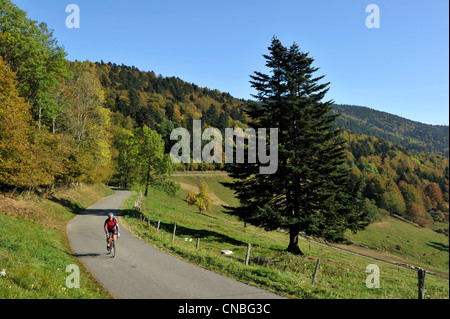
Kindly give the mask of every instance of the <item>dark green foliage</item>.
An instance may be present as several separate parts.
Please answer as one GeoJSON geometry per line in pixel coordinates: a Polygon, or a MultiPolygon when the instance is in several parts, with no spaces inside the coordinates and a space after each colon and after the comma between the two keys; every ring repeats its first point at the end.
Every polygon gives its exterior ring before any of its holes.
{"type": "MultiPolygon", "coordinates": [[[[165,77],[130,66],[101,62],[94,65],[88,61],[71,63],[64,59],[66,54],[46,25],[31,20],[9,0],[0,0],[0,55],[3,61],[4,82],[12,85],[2,87],[1,96],[21,98],[20,102],[3,102],[3,138],[0,143],[5,151],[0,157],[3,169],[0,185],[37,187],[44,186],[52,187],[51,183],[86,182],[108,180],[126,187],[139,180],[139,171],[150,180],[149,170],[138,169],[135,140],[140,128],[146,126],[161,135],[166,155],[174,143],[169,137],[174,128],[182,126],[191,131],[193,119],[202,119],[202,129],[212,126],[223,130],[227,127],[280,127],[279,174],[274,176],[259,175],[257,165],[246,165],[243,170],[233,172],[241,181],[243,207],[234,210],[243,219],[268,229],[280,227],[305,229],[307,233],[336,240],[344,228],[351,225],[359,229],[361,219],[356,208],[343,218],[338,217],[357,192],[361,191],[365,201],[360,210],[367,213],[366,221],[374,221],[389,213],[407,218],[421,225],[448,232],[449,195],[448,126],[434,126],[407,120],[397,116],[363,107],[321,102],[328,84],[320,84],[323,77],[313,78],[316,71],[309,56],[298,51],[298,47],[285,48],[280,44],[271,48],[271,54],[266,56],[271,74],[255,73],[251,83],[257,90],[256,101],[235,99],[229,93],[203,88],[175,77],[165,77]],[[320,211],[316,214],[284,217],[279,213],[301,209],[305,211],[320,211]],[[5,168],[19,168],[23,173],[8,174],[16,180],[6,182],[5,168]],[[74,71],[82,65],[85,70],[78,75],[74,71]],[[17,115],[20,109],[28,110],[21,115],[17,115]],[[13,128],[12,123],[25,123],[13,128]],[[294,199],[300,196],[302,202],[297,203],[294,199]],[[79,96],[88,98],[83,104],[79,96]],[[15,155],[14,148],[22,152],[15,155]],[[336,127],[344,129],[340,134],[336,127]],[[327,205],[330,210],[321,209],[327,205]],[[14,142],[5,136],[13,137],[14,142]]],[[[201,170],[222,169],[224,164],[179,164],[176,169],[201,170]]]]}
{"type": "MultiPolygon", "coordinates": [[[[99,78],[104,88],[106,99],[105,105],[113,111],[118,111],[126,117],[128,116],[135,121],[138,127],[145,125],[161,134],[165,142],[165,150],[169,151],[174,142],[170,140],[170,128],[183,127],[191,129],[193,119],[201,119],[203,125],[220,128],[223,133],[225,128],[245,124],[246,120],[244,112],[246,101],[233,98],[230,94],[205,88],[201,88],[194,84],[187,83],[176,77],[169,77],[157,76],[152,72],[141,71],[133,66],[118,65],[114,63],[96,63],[99,69],[99,78]],[[232,110],[233,115],[230,119],[229,114],[232,110]]],[[[218,168],[219,164],[212,167],[218,168]]]]}
{"type": "Polygon", "coordinates": [[[343,141],[338,139],[340,131],[331,124],[337,116],[330,114],[332,101],[323,102],[329,83],[320,83],[324,76],[314,77],[315,72],[319,69],[312,66],[314,60],[305,53],[301,52],[296,44],[287,49],[275,37],[269,49],[269,55],[265,55],[266,65],[271,71],[270,75],[257,72],[252,77],[252,85],[257,91],[258,104],[253,104],[247,112],[251,119],[250,126],[255,128],[278,128],[279,152],[277,173],[267,175],[257,172],[258,164],[248,165],[233,164],[226,168],[237,181],[228,185],[235,190],[242,204],[239,209],[230,209],[231,213],[236,214],[246,221],[267,229],[288,228],[291,236],[288,251],[303,254],[298,246],[298,232],[335,241],[342,240],[346,228],[356,232],[368,225],[360,195],[363,186],[360,181],[352,182],[349,172],[343,165],[346,155],[343,141]]]}
{"type": "Polygon", "coordinates": [[[68,73],[66,53],[53,36],[53,31],[44,23],[38,23],[27,18],[25,13],[10,1],[6,0],[0,0],[0,54],[17,76],[18,82],[17,86],[19,93],[32,107],[32,112],[40,127],[44,125],[51,127],[53,121],[61,112],[57,99],[56,90],[60,77],[67,77],[68,73]]]}

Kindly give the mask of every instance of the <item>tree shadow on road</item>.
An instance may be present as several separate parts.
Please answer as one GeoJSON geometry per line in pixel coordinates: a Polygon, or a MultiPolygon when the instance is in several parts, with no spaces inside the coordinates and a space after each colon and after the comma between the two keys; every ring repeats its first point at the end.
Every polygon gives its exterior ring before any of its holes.
{"type": "Polygon", "coordinates": [[[47,197],[47,199],[55,203],[65,207],[69,209],[71,213],[78,214],[83,211],[84,207],[83,207],[78,203],[73,202],[63,198],[58,198],[54,196],[51,196],[47,197]]]}
{"type": "Polygon", "coordinates": [[[108,213],[112,212],[115,216],[121,215],[120,214],[120,210],[116,209],[91,209],[87,208],[75,214],[80,215],[85,215],[100,216],[104,216],[106,220],[107,216],[108,218],[108,213]]]}
{"type": "Polygon", "coordinates": [[[97,253],[88,253],[80,254],[76,253],[72,255],[79,258],[82,257],[97,257],[101,255],[97,253]]]}
{"type": "MultiPolygon", "coordinates": [[[[240,241],[228,236],[214,231],[202,229],[196,229],[182,226],[178,224],[176,226],[176,236],[181,237],[198,238],[209,241],[213,241],[237,246],[246,246],[247,243],[240,241]]],[[[174,223],[162,222],[161,220],[159,229],[168,233],[172,233],[174,228],[174,223]]],[[[132,210],[122,210],[120,213],[121,216],[126,216],[134,218],[139,218],[139,214],[132,210]]],[[[155,226],[156,221],[152,221],[152,226],[155,226]]]]}

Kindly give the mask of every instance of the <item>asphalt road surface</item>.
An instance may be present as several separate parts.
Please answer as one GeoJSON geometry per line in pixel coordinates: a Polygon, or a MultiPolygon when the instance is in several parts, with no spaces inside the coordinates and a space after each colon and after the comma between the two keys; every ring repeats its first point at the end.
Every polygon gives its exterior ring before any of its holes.
{"type": "Polygon", "coordinates": [[[103,228],[108,212],[117,213],[124,200],[130,195],[130,191],[115,189],[115,193],[94,204],[74,218],[68,225],[68,234],[73,252],[80,259],[103,286],[117,298],[124,299],[266,299],[282,298],[276,295],[229,278],[181,260],[173,256],[166,254],[136,238],[122,226],[117,244],[117,253],[115,258],[111,258],[106,252],[106,238],[103,228]]]}

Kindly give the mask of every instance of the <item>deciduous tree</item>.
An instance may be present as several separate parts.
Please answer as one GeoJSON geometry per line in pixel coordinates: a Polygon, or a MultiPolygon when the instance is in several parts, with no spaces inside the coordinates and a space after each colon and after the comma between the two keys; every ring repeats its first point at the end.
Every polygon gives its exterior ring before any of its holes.
{"type": "Polygon", "coordinates": [[[66,53],[53,36],[53,31],[44,23],[39,24],[35,21],[28,19],[25,12],[21,10],[9,0],[0,0],[0,54],[16,74],[18,81],[17,85],[19,94],[25,101],[31,105],[34,118],[38,123],[39,128],[43,125],[51,126],[53,119],[59,114],[60,110],[56,100],[55,92],[60,78],[67,75],[67,66],[66,53]]]}
{"type": "Polygon", "coordinates": [[[174,164],[172,163],[168,154],[164,154],[164,142],[161,136],[155,131],[144,125],[143,127],[137,129],[135,134],[137,139],[138,154],[137,158],[138,164],[138,179],[145,187],[145,196],[147,196],[149,187],[155,187],[165,191],[169,194],[174,194],[176,190],[176,186],[170,178],[174,168],[174,164]]]}
{"type": "Polygon", "coordinates": [[[189,205],[194,205],[198,207],[200,215],[201,213],[202,215],[202,211],[206,211],[210,209],[212,202],[212,201],[208,194],[208,188],[206,184],[202,182],[199,187],[199,192],[196,194],[191,192],[187,195],[186,200],[189,205]]]}

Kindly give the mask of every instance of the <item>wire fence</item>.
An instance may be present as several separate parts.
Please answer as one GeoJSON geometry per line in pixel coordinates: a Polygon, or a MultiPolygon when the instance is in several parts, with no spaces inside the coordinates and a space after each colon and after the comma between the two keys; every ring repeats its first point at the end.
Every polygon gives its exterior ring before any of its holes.
{"type": "MultiPolygon", "coordinates": [[[[197,250],[217,251],[218,249],[217,244],[213,245],[204,240],[200,237],[181,236],[177,237],[177,222],[162,222],[160,219],[152,221],[150,214],[145,214],[142,208],[143,193],[140,191],[133,205],[134,217],[142,223],[146,223],[147,228],[153,230],[155,235],[165,237],[172,243],[182,244],[186,247],[197,250]]],[[[263,256],[252,256],[252,244],[242,242],[240,246],[244,249],[246,245],[246,249],[245,256],[242,256],[241,247],[238,248],[241,258],[236,256],[234,252],[228,249],[221,249],[220,254],[224,256],[241,262],[247,267],[250,263],[251,260],[254,264],[263,265],[271,262],[263,256]]],[[[417,274],[417,299],[425,299],[425,278],[427,274],[427,270],[420,268],[416,268],[417,274]]],[[[319,272],[321,259],[317,258],[311,278],[311,284],[314,285],[319,272]]],[[[346,253],[339,249],[340,256],[346,253]]],[[[333,246],[327,246],[330,248],[336,250],[333,246]]],[[[311,244],[309,244],[309,248],[311,251],[311,244]]],[[[323,253],[323,246],[321,249],[321,253],[323,253]]],[[[235,243],[233,247],[237,247],[235,243]]]]}

